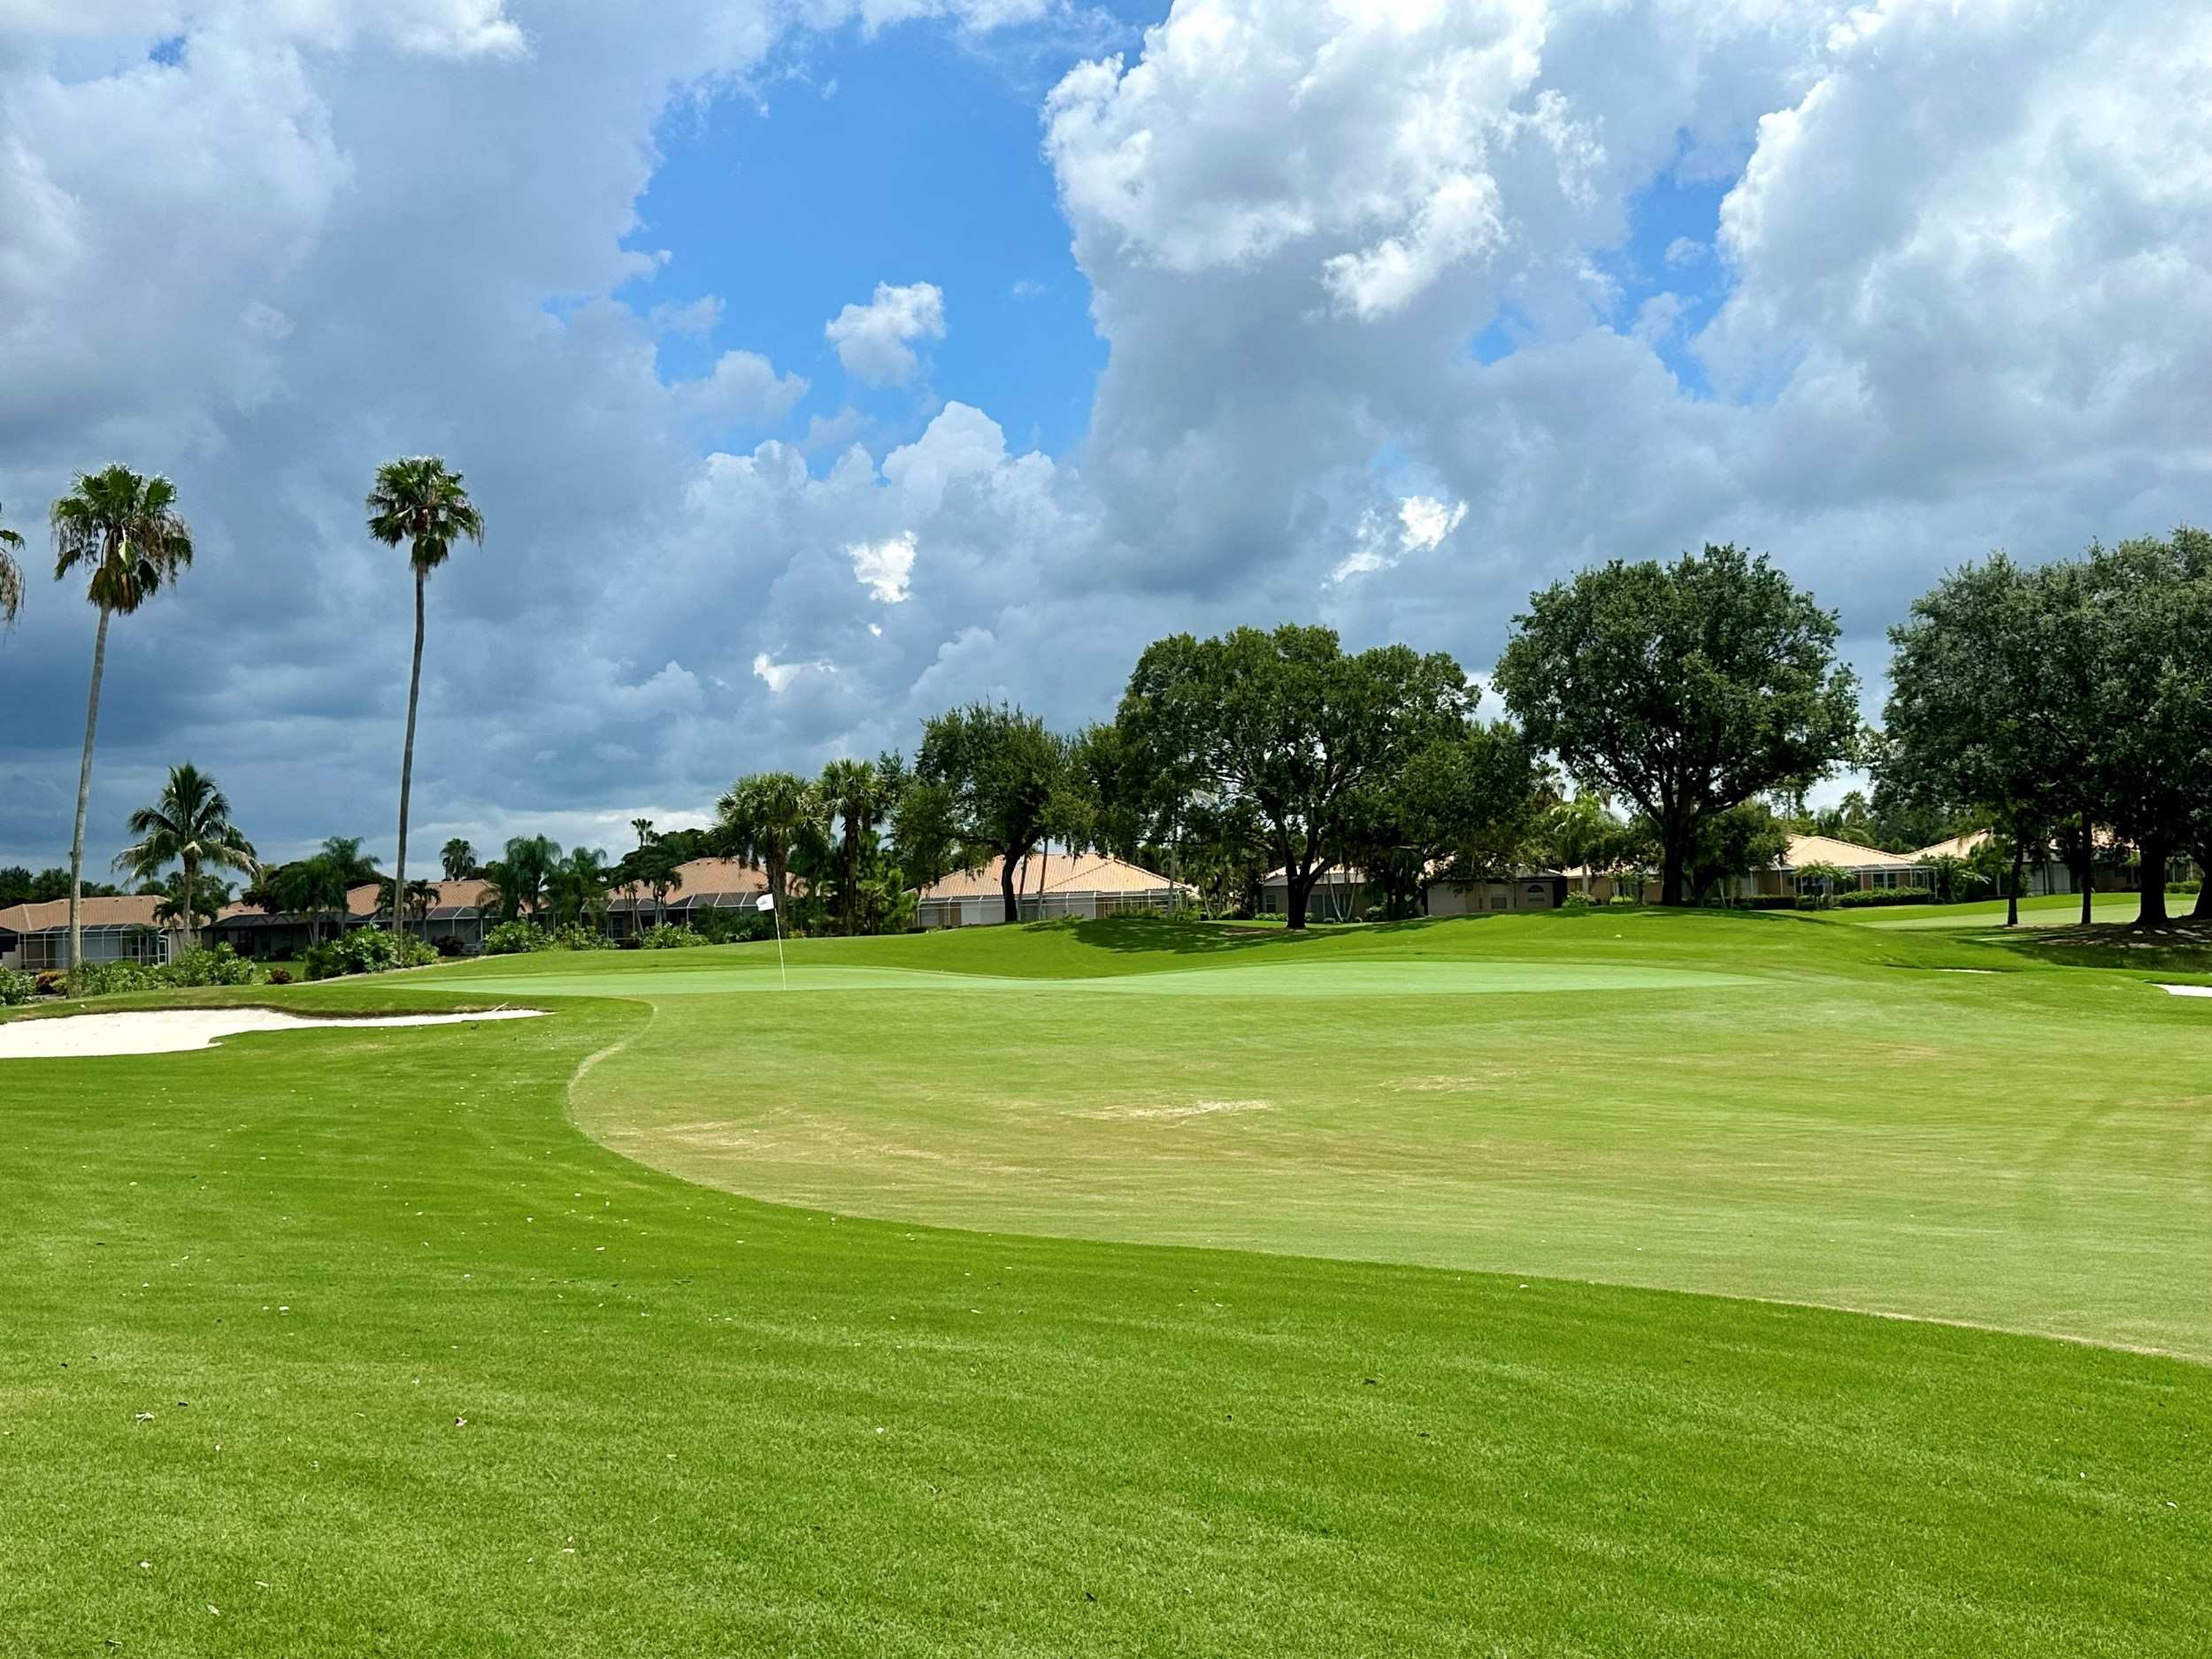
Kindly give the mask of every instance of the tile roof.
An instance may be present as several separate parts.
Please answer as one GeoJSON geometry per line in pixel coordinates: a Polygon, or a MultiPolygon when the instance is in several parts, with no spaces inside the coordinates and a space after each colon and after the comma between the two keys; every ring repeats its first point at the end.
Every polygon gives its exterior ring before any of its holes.
{"type": "MultiPolygon", "coordinates": [[[[1025,859],[1015,872],[1018,893],[1033,897],[1039,890],[1059,895],[1087,893],[1148,893],[1169,890],[1181,885],[1166,877],[1118,859],[1097,854],[1057,852],[1025,859]]],[[[923,901],[1000,896],[1002,860],[995,857],[979,870],[956,872],[922,890],[923,901]]]]}
{"type": "Polygon", "coordinates": [[[1950,838],[1920,849],[1910,856],[1916,863],[1943,856],[1963,858],[1969,856],[1991,839],[1991,832],[1985,828],[1950,838]]]}
{"type": "MultiPolygon", "coordinates": [[[[110,897],[87,896],[81,900],[81,922],[85,926],[155,926],[155,912],[163,901],[157,895],[128,895],[110,897]]],[[[68,926],[68,902],[66,898],[0,908],[0,930],[19,933],[37,933],[68,926]]]]}
{"type": "MultiPolygon", "coordinates": [[[[733,858],[709,857],[688,860],[677,867],[680,883],[669,891],[666,908],[672,911],[687,908],[727,908],[741,902],[748,903],[767,889],[767,877],[763,870],[733,858]]],[[[656,905],[649,888],[627,884],[611,888],[607,895],[608,909],[624,912],[634,907],[651,910],[656,905]]],[[[788,883],[793,892],[804,892],[804,883],[794,876],[788,883]]]]}
{"type": "Polygon", "coordinates": [[[1827,864],[1848,870],[1872,868],[1911,868],[1920,856],[1894,854],[1823,835],[1791,835],[1780,864],[1784,869],[1795,869],[1808,864],[1827,864]]]}

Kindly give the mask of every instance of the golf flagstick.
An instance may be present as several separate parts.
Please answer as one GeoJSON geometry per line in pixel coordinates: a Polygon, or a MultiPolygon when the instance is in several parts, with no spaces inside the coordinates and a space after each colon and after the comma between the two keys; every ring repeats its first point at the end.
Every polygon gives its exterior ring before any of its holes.
{"type": "Polygon", "coordinates": [[[764,891],[756,901],[756,910],[766,910],[771,913],[774,926],[779,956],[780,979],[783,989],[787,990],[787,972],[785,967],[783,948],[781,943],[780,915],[773,894],[764,891]]]}

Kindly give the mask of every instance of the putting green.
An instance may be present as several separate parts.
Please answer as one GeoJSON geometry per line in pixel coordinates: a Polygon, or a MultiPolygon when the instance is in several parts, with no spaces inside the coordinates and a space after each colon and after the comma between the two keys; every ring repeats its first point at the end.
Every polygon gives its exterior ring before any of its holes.
{"type": "Polygon", "coordinates": [[[2201,1080],[2212,1061],[2209,1012],[2124,973],[2040,969],[1970,941],[1839,926],[1799,917],[1649,917],[1501,918],[1315,938],[1048,928],[927,940],[801,941],[782,992],[772,949],[485,962],[429,981],[545,1006],[572,994],[643,998],[657,1010],[646,1032],[577,1080],[571,1106],[581,1127],[638,1162],[759,1198],[853,1216],[1084,1238],[1254,1249],[1567,1277],[1978,1323],[2212,1357],[2212,1122],[2201,1080]]]}

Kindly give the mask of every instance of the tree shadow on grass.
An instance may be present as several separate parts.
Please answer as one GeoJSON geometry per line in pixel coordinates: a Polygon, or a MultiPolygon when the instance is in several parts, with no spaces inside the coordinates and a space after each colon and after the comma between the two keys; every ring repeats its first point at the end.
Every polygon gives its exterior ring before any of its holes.
{"type": "Polygon", "coordinates": [[[2111,924],[1998,931],[1977,936],[1978,941],[2039,962],[2083,967],[2206,974],[2212,974],[2212,920],[2180,917],[2164,925],[2111,924]]]}
{"type": "MultiPolygon", "coordinates": [[[[1278,921],[1205,921],[1141,915],[1085,920],[1053,920],[1022,925],[1028,933],[1068,931],[1081,945],[1111,952],[1221,956],[1310,948],[1334,938],[1392,938],[1510,918],[1538,921],[1570,927],[1651,910],[1657,907],[1596,908],[1582,910],[1490,912],[1462,917],[1417,917],[1386,922],[1355,923],[1313,922],[1303,931],[1293,933],[1278,921]]],[[[1661,913],[1679,918],[1706,916],[1778,923],[1796,919],[1782,913],[1685,909],[1661,913]]]]}
{"type": "MultiPolygon", "coordinates": [[[[1269,949],[1295,949],[1347,929],[1340,926],[1319,927],[1295,933],[1280,926],[1261,922],[1204,921],[1141,915],[1071,921],[1052,921],[1025,924],[1025,931],[1033,933],[1065,931],[1084,947],[1120,953],[1213,956],[1233,955],[1269,949]]],[[[1380,931],[1362,926],[1361,932],[1380,931]]]]}

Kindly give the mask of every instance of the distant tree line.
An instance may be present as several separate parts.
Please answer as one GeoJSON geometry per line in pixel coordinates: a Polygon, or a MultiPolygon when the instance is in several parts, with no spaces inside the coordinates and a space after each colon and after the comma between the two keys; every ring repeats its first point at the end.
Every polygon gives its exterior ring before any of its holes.
{"type": "MultiPolygon", "coordinates": [[[[1348,653],[1332,629],[1296,625],[1158,640],[1140,656],[1110,720],[1065,733],[1012,704],[976,702],[926,720],[915,755],[836,759],[817,777],[771,771],[738,778],[705,827],[662,833],[636,819],[637,845],[617,856],[526,834],[481,862],[465,840],[448,841],[438,860],[448,879],[480,877],[493,916],[585,923],[618,892],[666,915],[691,859],[728,856],[756,865],[794,927],[863,934],[910,926],[918,893],[952,872],[998,863],[1004,915],[1015,917],[1025,881],[1042,888],[1056,851],[1100,850],[1171,874],[1215,912],[1249,910],[1278,872],[1291,928],[1305,926],[1314,891],[1330,871],[1357,866],[1378,915],[1417,914],[1432,881],[1479,881],[1528,862],[1656,883],[1661,903],[1693,903],[1778,857],[1791,833],[1810,830],[1900,851],[1987,828],[1977,879],[2006,859],[2016,899],[2023,864],[2055,848],[2089,881],[2101,849],[2140,859],[2145,922],[2162,920],[2168,858],[2212,859],[2212,536],[2186,528],[2034,568],[1996,555],[1946,576],[1898,626],[1884,730],[1862,726],[1857,677],[1836,658],[1839,621],[1763,557],[1714,544],[1670,563],[1609,561],[1532,595],[1490,676],[1509,718],[1484,720],[1478,686],[1452,656],[1393,644],[1348,653]],[[1807,792],[1855,763],[1875,786],[1811,813],[1807,792]]],[[[416,456],[380,466],[366,501],[370,537],[409,552],[413,641],[393,877],[345,837],[286,864],[260,864],[211,779],[181,765],[156,804],[132,816],[133,844],[118,862],[191,933],[231,896],[219,870],[242,877],[244,901],[335,926],[353,887],[380,880],[394,928],[422,921],[437,893],[406,868],[426,581],[460,541],[483,540],[484,518],[441,457],[416,456]]],[[[0,870],[0,902],[70,896],[73,952],[80,895],[116,891],[82,879],[83,839],[107,630],[190,566],[193,545],[168,480],[114,466],[81,476],[50,511],[58,577],[80,576],[98,616],[69,871],[0,870]]],[[[26,596],[17,534],[0,526],[0,625],[12,625],[26,596]]]]}

